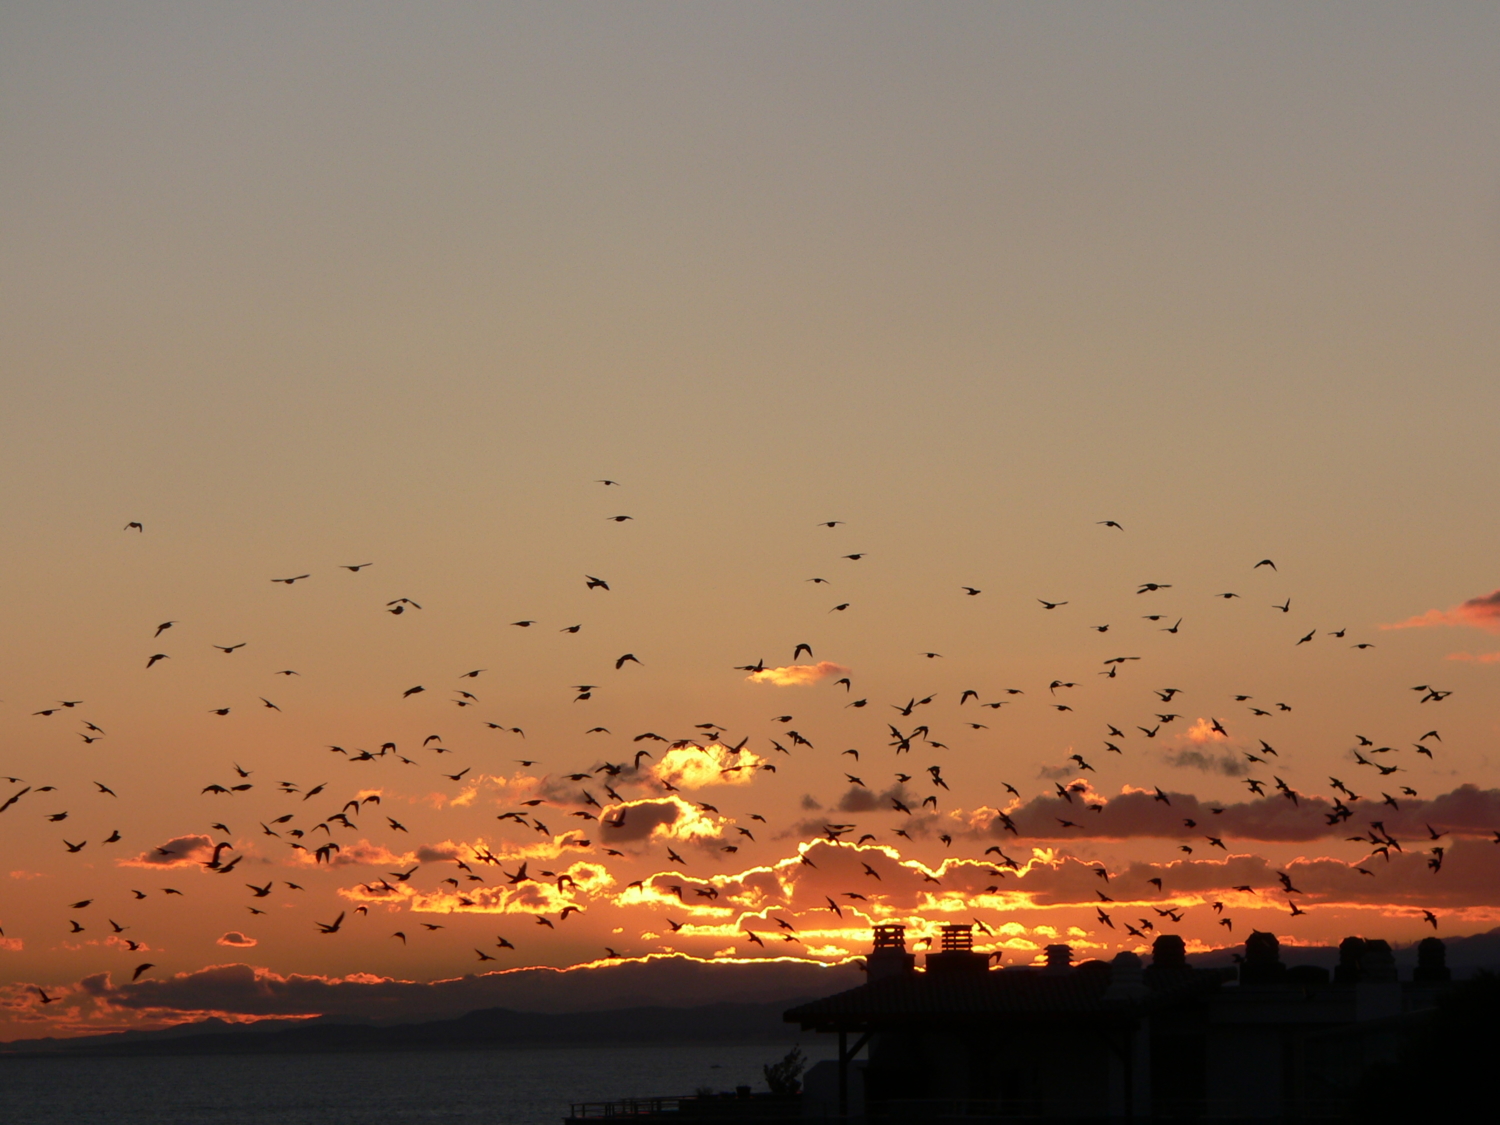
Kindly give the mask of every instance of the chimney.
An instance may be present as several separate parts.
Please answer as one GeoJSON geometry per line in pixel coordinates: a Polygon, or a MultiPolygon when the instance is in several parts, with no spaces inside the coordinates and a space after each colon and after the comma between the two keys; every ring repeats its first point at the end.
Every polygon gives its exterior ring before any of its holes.
{"type": "Polygon", "coordinates": [[[1070,971],[1072,954],[1070,946],[1066,944],[1053,944],[1045,947],[1046,964],[1044,972],[1050,975],[1064,974],[1070,971]]]}
{"type": "Polygon", "coordinates": [[[1240,969],[1240,985],[1279,985],[1284,983],[1287,969],[1280,959],[1278,938],[1269,932],[1253,931],[1246,940],[1244,959],[1240,969]]]}
{"type": "Polygon", "coordinates": [[[1343,939],[1339,946],[1339,961],[1334,971],[1334,982],[1340,984],[1354,984],[1360,980],[1360,960],[1365,950],[1366,942],[1355,935],[1343,939]]]}
{"type": "Polygon", "coordinates": [[[940,952],[928,952],[925,964],[928,972],[937,974],[974,973],[988,972],[989,956],[973,951],[973,934],[972,925],[956,924],[946,924],[941,927],[940,952]]]}
{"type": "Polygon", "coordinates": [[[1414,982],[1421,984],[1443,984],[1451,981],[1451,970],[1447,969],[1445,946],[1441,939],[1434,937],[1426,937],[1417,945],[1418,963],[1413,975],[1414,982]]]}
{"type": "Polygon", "coordinates": [[[868,980],[873,981],[890,977],[908,975],[914,971],[915,955],[907,952],[905,946],[905,927],[898,924],[884,924],[874,926],[874,947],[866,962],[868,980]]]}
{"type": "Polygon", "coordinates": [[[1143,980],[1148,988],[1158,989],[1174,987],[1189,982],[1193,977],[1193,972],[1186,960],[1186,947],[1182,938],[1175,934],[1161,934],[1154,939],[1152,947],[1152,964],[1143,971],[1143,980]]]}
{"type": "Polygon", "coordinates": [[[1365,942],[1359,963],[1360,976],[1355,988],[1355,1020],[1375,1019],[1398,1015],[1402,1009],[1402,993],[1393,954],[1389,943],[1381,939],[1370,939],[1365,942]]]}
{"type": "Polygon", "coordinates": [[[1373,939],[1365,942],[1359,960],[1361,981],[1388,983],[1397,981],[1397,972],[1393,954],[1389,943],[1382,939],[1373,939]]]}
{"type": "Polygon", "coordinates": [[[1149,995],[1149,990],[1143,979],[1143,967],[1140,957],[1132,951],[1122,951],[1113,958],[1110,964],[1111,973],[1110,983],[1102,997],[1107,1001],[1137,1001],[1149,995]]]}

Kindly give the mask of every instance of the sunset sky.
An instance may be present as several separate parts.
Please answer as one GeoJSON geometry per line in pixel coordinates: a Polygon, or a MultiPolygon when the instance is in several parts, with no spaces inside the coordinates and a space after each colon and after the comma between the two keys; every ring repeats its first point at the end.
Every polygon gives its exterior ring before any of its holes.
{"type": "Polygon", "coordinates": [[[200,1016],[451,1013],[496,1002],[500,971],[660,956],[839,963],[866,951],[871,923],[983,922],[976,945],[1023,965],[1054,940],[1103,958],[1177,931],[1198,951],[1236,946],[1255,928],[1296,946],[1359,934],[1402,942],[1500,927],[1500,578],[1496,516],[1500,241],[1500,10],[1477,4],[795,5],[17,3],[0,12],[1,259],[0,582],[8,595],[0,660],[0,805],[0,939],[0,1039],[154,1026],[200,1016]]]}

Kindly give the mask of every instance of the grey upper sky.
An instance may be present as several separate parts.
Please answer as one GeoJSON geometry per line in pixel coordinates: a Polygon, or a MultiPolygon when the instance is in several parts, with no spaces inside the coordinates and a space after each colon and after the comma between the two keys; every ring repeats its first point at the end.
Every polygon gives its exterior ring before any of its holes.
{"type": "MultiPolygon", "coordinates": [[[[1199,569],[1280,551],[1336,616],[1389,622],[1494,585],[1500,156],[1496,129],[1500,11],[1487,4],[889,5],[13,4],[0,15],[5,410],[0,514],[12,545],[5,574],[44,607],[66,592],[83,617],[122,596],[69,576],[102,528],[137,517],[169,536],[184,576],[261,571],[329,550],[471,575],[572,576],[594,533],[563,513],[593,477],[628,480],[667,600],[686,582],[712,590],[762,574],[789,522],[845,517],[878,547],[901,544],[899,582],[1006,581],[1027,596],[1096,564],[1074,539],[1096,517],[1125,520],[1171,565],[1199,569]],[[688,543],[722,554],[705,577],[688,543]]],[[[25,633],[38,646],[51,634],[41,609],[25,633]]],[[[725,624],[761,612],[753,596],[725,624]]]]}
{"type": "MultiPolygon", "coordinates": [[[[620,724],[766,716],[731,665],[785,661],[802,640],[891,692],[1039,681],[1102,657],[1094,613],[1140,623],[1135,583],[1164,581],[1196,608],[1191,660],[1153,631],[1129,640],[1162,654],[1161,674],[1304,688],[1308,746],[1342,753],[1353,713],[1410,721],[1413,667],[1453,688],[1471,778],[1495,784],[1494,711],[1482,709],[1500,665],[1443,660],[1496,639],[1444,629],[1376,630],[1495,589],[1500,338],[1500,8],[1492,3],[883,4],[111,3],[9,0],[0,12],[0,567],[9,644],[0,672],[0,735],[28,753],[54,754],[31,713],[58,697],[108,704],[153,780],[181,773],[213,732],[240,752],[340,740],[342,722],[376,745],[430,668],[504,667],[486,703],[508,721],[580,725],[559,688],[631,649],[644,658],[620,724]],[[249,661],[322,671],[240,728],[205,716],[240,688],[249,661]],[[1374,637],[1368,664],[1290,665],[1284,626],[1374,637]],[[179,618],[171,663],[142,679],[157,622],[179,618]],[[395,620],[378,603],[401,595],[428,607],[395,620]],[[558,644],[581,607],[591,616],[575,650],[558,644]],[[1242,631],[1237,604],[1209,600],[1231,589],[1255,603],[1242,631]],[[1042,614],[1037,598],[1069,599],[1075,618],[1042,614]],[[614,581],[610,595],[581,589],[584,573],[614,581]],[[208,644],[252,643],[220,664],[208,644]],[[268,578],[317,572],[292,591],[268,578]],[[372,561],[357,579],[332,567],[372,561]]],[[[1054,765],[1075,734],[1021,715],[1013,744],[1054,765]]],[[[830,693],[828,724],[852,720],[830,693]]]]}

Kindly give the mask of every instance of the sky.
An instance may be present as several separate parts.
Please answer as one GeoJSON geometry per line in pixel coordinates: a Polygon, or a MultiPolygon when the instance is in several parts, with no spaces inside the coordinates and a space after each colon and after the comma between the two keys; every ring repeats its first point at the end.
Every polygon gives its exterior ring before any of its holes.
{"type": "Polygon", "coordinates": [[[1500,13],[1476,4],[798,5],[17,4],[0,11],[1,467],[0,578],[8,594],[0,687],[0,878],[0,1039],[335,1011],[397,1017],[516,999],[544,1008],[598,969],[720,961],[777,980],[844,982],[877,922],[903,922],[913,942],[975,919],[977,946],[1021,966],[1054,941],[1102,958],[1176,931],[1196,950],[1231,949],[1257,928],[1296,944],[1479,934],[1500,925],[1500,614],[1495,515],[1500,146],[1492,126],[1500,13]]]}

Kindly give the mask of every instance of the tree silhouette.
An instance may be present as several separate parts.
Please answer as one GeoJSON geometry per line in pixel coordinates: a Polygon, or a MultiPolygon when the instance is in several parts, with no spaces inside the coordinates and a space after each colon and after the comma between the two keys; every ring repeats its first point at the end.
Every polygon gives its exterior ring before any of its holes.
{"type": "Polygon", "coordinates": [[[763,1065],[763,1074],[771,1093],[775,1095],[794,1095],[799,1092],[801,1085],[801,1077],[806,1065],[806,1060],[799,1046],[794,1046],[780,1061],[763,1065]]]}

